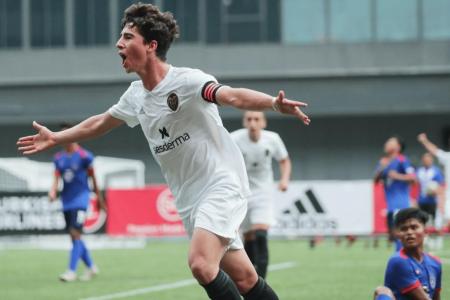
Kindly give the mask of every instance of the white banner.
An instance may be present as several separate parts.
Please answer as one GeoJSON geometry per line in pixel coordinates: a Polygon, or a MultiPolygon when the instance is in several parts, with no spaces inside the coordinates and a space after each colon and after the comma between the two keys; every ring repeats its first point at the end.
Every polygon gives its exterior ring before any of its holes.
{"type": "Polygon", "coordinates": [[[295,181],[290,183],[288,191],[284,192],[276,191],[274,195],[274,202],[276,223],[271,229],[270,234],[280,236],[296,236],[303,235],[307,236],[316,235],[348,235],[371,234],[373,231],[373,182],[368,180],[358,181],[295,181]]]}

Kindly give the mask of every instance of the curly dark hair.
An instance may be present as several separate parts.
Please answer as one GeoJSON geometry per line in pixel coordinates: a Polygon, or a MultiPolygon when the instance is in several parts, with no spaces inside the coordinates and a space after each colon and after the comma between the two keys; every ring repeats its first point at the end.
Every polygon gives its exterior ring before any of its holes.
{"type": "Polygon", "coordinates": [[[156,54],[162,61],[166,61],[166,55],[171,44],[179,35],[179,28],[173,14],[169,12],[161,12],[157,6],[150,4],[146,4],[139,2],[128,7],[124,12],[124,16],[121,22],[121,28],[123,29],[127,23],[137,27],[138,32],[143,36],[145,42],[149,43],[153,40],[157,42],[156,54]]]}

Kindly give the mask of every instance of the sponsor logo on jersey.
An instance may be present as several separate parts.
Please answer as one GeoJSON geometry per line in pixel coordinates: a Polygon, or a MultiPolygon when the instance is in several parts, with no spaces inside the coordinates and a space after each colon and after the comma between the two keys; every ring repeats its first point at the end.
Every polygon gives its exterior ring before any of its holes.
{"type": "Polygon", "coordinates": [[[190,136],[188,133],[184,133],[173,140],[165,143],[164,144],[159,146],[155,146],[153,149],[155,154],[160,154],[170,150],[172,150],[186,142],[190,140],[190,136]]]}
{"type": "Polygon", "coordinates": [[[172,93],[168,96],[167,101],[168,106],[172,111],[176,111],[178,107],[179,103],[179,101],[178,96],[174,93],[172,93]]]}
{"type": "Polygon", "coordinates": [[[169,138],[170,137],[167,131],[166,127],[161,128],[163,129],[159,129],[159,131],[161,135],[161,139],[164,139],[165,137],[169,138]]]}

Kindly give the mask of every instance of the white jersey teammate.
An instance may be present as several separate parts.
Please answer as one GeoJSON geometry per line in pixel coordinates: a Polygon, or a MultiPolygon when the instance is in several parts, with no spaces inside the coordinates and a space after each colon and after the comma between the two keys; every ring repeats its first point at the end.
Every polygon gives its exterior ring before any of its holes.
{"type": "Polygon", "coordinates": [[[176,204],[191,239],[188,259],[191,272],[207,293],[210,299],[223,300],[241,299],[241,295],[247,300],[277,300],[277,296],[264,279],[259,278],[239,239],[238,228],[246,213],[247,179],[242,155],[223,126],[215,103],[247,110],[274,110],[297,117],[307,125],[311,121],[299,108],[307,104],[286,99],[281,90],[276,98],[253,90],[221,86],[213,77],[196,70],[173,67],[166,62],[166,54],[172,42],[178,35],[178,27],[171,13],[162,13],[155,5],[136,3],[125,10],[120,38],[116,44],[126,72],[136,72],[141,80],[133,83],[116,104],[106,112],[89,118],[69,129],[54,133],[36,122],[32,124],[39,133],[20,138],[17,143],[20,151],[27,155],[43,151],[56,145],[98,137],[125,123],[132,127],[140,124],[149,144],[152,153],[159,165],[176,199],[176,204]]]}
{"type": "Polygon", "coordinates": [[[450,152],[446,152],[439,148],[434,144],[430,141],[425,133],[418,134],[418,140],[425,148],[429,152],[437,158],[439,162],[444,168],[444,177],[446,182],[445,187],[445,192],[443,196],[444,199],[440,203],[438,211],[440,211],[441,215],[449,222],[447,226],[450,226],[450,152]]]}
{"type": "Polygon", "coordinates": [[[280,173],[280,180],[278,186],[279,190],[284,191],[287,189],[291,172],[291,163],[285,145],[277,133],[265,130],[267,123],[264,113],[253,111],[248,111],[244,113],[243,121],[244,129],[240,129],[231,133],[233,139],[237,144],[243,155],[247,172],[249,179],[251,194],[248,198],[248,207],[247,214],[241,227],[244,234],[244,244],[247,254],[252,262],[255,266],[259,276],[266,278],[269,257],[267,233],[269,228],[273,222],[273,192],[274,178],[272,166],[272,160],[274,159],[279,163],[280,173]]]}

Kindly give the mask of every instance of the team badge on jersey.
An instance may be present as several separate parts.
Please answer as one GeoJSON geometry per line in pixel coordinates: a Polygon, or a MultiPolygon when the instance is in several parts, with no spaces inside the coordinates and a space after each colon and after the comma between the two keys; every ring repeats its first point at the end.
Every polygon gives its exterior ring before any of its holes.
{"type": "Polygon", "coordinates": [[[167,103],[169,107],[172,111],[176,111],[178,107],[179,103],[179,101],[178,97],[175,93],[171,93],[168,97],[167,99],[167,103]]]}

